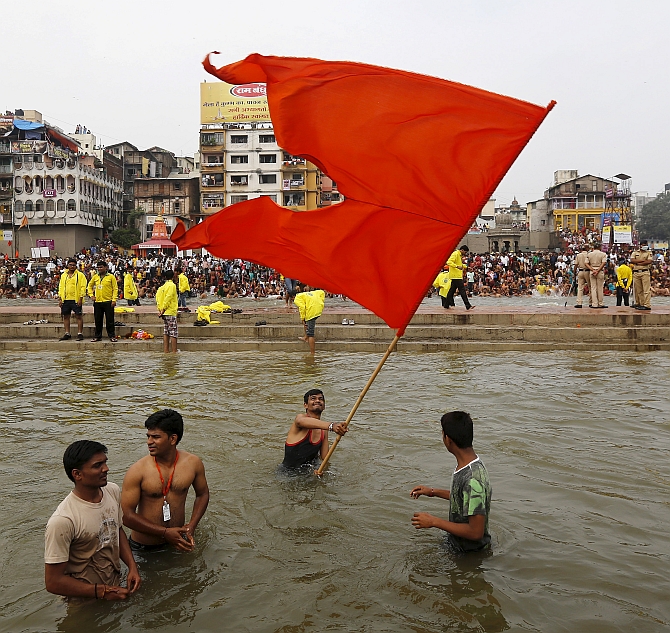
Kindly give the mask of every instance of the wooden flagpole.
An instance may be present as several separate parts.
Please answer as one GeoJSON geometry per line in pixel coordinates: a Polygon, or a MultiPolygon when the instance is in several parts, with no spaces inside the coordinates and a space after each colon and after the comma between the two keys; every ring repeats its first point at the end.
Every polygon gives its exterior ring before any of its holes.
{"type": "MultiPolygon", "coordinates": [[[[344,423],[347,428],[367,392],[382,368],[384,364],[392,352],[396,347],[398,341],[401,335],[397,333],[374,371],[361,392],[353,407],[344,423]]],[[[342,436],[338,435],[337,436],[324,459],[319,467],[316,471],[316,475],[321,476],[328,463],[330,458],[342,436]]]]}

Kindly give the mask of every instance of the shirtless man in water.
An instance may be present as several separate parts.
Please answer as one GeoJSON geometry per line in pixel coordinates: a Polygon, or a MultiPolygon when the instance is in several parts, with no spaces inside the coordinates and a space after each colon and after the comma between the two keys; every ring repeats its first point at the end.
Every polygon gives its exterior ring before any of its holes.
{"type": "Polygon", "coordinates": [[[320,419],[325,407],[325,398],[323,392],[317,389],[313,389],[304,394],[304,401],[305,413],[297,415],[289,430],[285,445],[285,454],[283,465],[290,468],[296,468],[312,462],[318,457],[323,460],[328,452],[329,447],[328,436],[328,431],[333,431],[342,436],[348,431],[347,426],[342,422],[333,422],[329,423],[320,419]]]}
{"type": "Polygon", "coordinates": [[[183,418],[177,411],[166,409],[152,414],[145,423],[149,455],[141,459],[130,467],[124,479],[121,498],[124,525],[132,530],[129,541],[132,549],[139,551],[163,550],[168,544],[181,551],[190,552],[195,548],[194,534],[197,526],[205,512],[209,501],[209,492],[202,461],[196,456],[181,450],[177,450],[177,446],[183,435],[183,418]],[[185,506],[188,490],[192,486],[196,495],[189,523],[185,519],[185,506]]]}

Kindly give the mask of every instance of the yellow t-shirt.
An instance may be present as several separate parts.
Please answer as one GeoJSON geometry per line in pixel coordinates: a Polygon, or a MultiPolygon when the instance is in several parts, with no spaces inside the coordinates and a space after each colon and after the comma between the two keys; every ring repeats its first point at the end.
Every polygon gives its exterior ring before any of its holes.
{"type": "Polygon", "coordinates": [[[455,250],[449,258],[447,264],[449,267],[449,279],[463,279],[463,265],[462,258],[460,250],[455,250]]]}
{"type": "Polygon", "coordinates": [[[62,301],[71,300],[77,301],[82,300],[86,293],[87,282],[84,274],[79,271],[75,271],[74,275],[70,276],[68,271],[64,271],[60,278],[58,294],[62,301]]]}

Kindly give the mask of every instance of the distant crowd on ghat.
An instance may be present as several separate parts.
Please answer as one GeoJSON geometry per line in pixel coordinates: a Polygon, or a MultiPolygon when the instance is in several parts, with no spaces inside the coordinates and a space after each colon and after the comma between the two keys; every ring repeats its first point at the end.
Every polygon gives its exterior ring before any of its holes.
{"type": "MultiPolygon", "coordinates": [[[[142,257],[120,253],[110,242],[75,253],[79,268],[89,279],[96,271],[96,262],[103,260],[108,263],[110,272],[116,276],[122,291],[124,273],[131,273],[138,289],[139,299],[153,299],[162,282],[161,274],[165,269],[180,270],[188,277],[191,296],[205,299],[215,295],[220,299],[243,297],[256,299],[285,297],[285,286],[282,275],[278,271],[243,260],[220,260],[209,255],[169,256],[158,253],[142,257]]],[[[535,252],[467,254],[463,261],[467,267],[464,271],[464,281],[469,294],[476,296],[506,297],[538,294],[566,296],[575,290],[575,257],[585,243],[589,245],[600,240],[600,232],[596,230],[561,231],[564,246],[560,251],[548,250],[535,252]]],[[[57,298],[59,279],[67,264],[67,258],[57,257],[37,262],[28,260],[10,260],[6,257],[0,263],[0,298],[57,298]]],[[[669,252],[655,251],[651,271],[651,296],[670,296],[669,252]]],[[[621,260],[629,261],[633,246],[616,245],[616,250],[607,254],[608,260],[605,269],[605,294],[615,294],[617,266],[621,260]]],[[[437,288],[430,288],[426,296],[437,294],[437,288]]]]}

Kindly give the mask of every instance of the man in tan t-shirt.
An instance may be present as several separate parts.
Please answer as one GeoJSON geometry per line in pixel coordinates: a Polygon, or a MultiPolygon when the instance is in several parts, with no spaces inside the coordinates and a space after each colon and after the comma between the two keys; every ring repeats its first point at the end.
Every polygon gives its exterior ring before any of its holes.
{"type": "Polygon", "coordinates": [[[63,462],[67,476],[75,483],[74,489],[58,507],[48,522],[45,535],[45,584],[48,592],[69,597],[82,597],[111,600],[123,600],[136,591],[140,584],[140,577],[122,525],[119,486],[107,482],[107,448],[100,443],[87,440],[81,440],[70,445],[65,451],[63,462]],[[120,559],[128,566],[127,588],[120,587],[120,559]]]}
{"type": "Polygon", "coordinates": [[[575,308],[582,308],[583,294],[584,285],[589,283],[588,254],[588,245],[584,243],[581,247],[581,251],[575,256],[575,277],[577,281],[577,300],[575,308]]]}
{"type": "Polygon", "coordinates": [[[604,304],[603,293],[604,280],[605,274],[604,270],[607,260],[607,255],[600,250],[600,243],[594,243],[594,247],[587,257],[587,266],[590,272],[589,281],[591,304],[591,308],[607,308],[604,304]]]}

